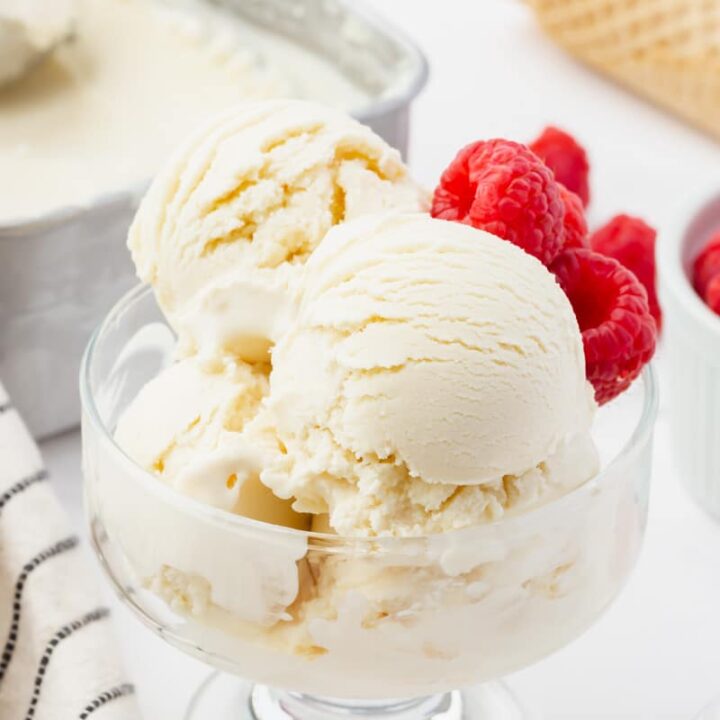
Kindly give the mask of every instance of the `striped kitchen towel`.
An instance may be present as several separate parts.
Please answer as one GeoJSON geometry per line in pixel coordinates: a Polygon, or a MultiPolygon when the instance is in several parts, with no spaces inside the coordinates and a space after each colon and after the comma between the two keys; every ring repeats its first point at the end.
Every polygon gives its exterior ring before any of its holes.
{"type": "Polygon", "coordinates": [[[0,383],[0,720],[134,720],[139,717],[131,685],[124,680],[108,620],[109,611],[100,600],[91,571],[79,547],[79,541],[52,490],[38,449],[0,383]]]}

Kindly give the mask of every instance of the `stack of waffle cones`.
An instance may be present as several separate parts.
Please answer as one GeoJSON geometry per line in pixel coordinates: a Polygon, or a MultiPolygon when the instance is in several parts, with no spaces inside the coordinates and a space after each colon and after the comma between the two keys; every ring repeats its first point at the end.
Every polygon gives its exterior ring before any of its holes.
{"type": "Polygon", "coordinates": [[[546,32],[557,42],[576,57],[617,80],[638,93],[667,108],[720,138],[720,0],[528,0],[546,32]]]}

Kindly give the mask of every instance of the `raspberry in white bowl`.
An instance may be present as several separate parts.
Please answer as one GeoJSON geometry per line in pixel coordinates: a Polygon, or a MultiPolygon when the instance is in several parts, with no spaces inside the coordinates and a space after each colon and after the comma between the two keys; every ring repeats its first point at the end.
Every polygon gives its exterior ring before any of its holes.
{"type": "Polygon", "coordinates": [[[716,191],[708,198],[694,202],[689,211],[683,213],[676,229],[660,244],[659,263],[661,297],[665,315],[666,350],[669,363],[671,414],[676,465],[679,477],[697,503],[711,515],[720,518],[720,318],[716,313],[720,263],[717,234],[720,229],[720,195],[716,191]]]}

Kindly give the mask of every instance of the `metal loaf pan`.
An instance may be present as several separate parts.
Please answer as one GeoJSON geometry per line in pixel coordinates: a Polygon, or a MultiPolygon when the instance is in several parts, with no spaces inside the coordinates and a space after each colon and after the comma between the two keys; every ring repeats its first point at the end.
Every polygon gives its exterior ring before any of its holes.
{"type": "MultiPolygon", "coordinates": [[[[39,218],[0,227],[0,376],[36,438],[43,438],[75,426],[80,418],[77,379],[81,354],[91,332],[114,301],[136,281],[124,240],[139,199],[138,191],[129,191],[99,198],[88,206],[63,208],[39,218]]],[[[282,36],[332,62],[348,78],[373,94],[374,101],[354,114],[358,117],[405,154],[407,148],[410,105],[427,80],[427,63],[418,48],[395,29],[339,0],[213,0],[214,4],[262,29],[282,36]]]]}

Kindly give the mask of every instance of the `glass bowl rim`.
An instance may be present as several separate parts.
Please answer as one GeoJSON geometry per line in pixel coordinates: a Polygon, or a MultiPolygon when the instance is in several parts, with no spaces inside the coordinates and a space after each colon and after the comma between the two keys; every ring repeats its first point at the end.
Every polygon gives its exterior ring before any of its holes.
{"type": "Polygon", "coordinates": [[[83,413],[103,441],[107,443],[113,453],[140,478],[145,489],[174,505],[178,510],[212,521],[217,521],[233,526],[236,530],[263,533],[277,537],[303,538],[309,541],[315,540],[325,545],[329,544],[362,545],[371,546],[376,550],[379,545],[411,544],[432,539],[457,537],[469,532],[511,527],[516,524],[527,527],[533,521],[567,511],[598,490],[608,474],[647,442],[652,434],[658,408],[658,385],[653,363],[647,364],[639,379],[643,387],[642,410],[632,433],[617,453],[593,478],[567,493],[529,510],[485,523],[481,523],[441,533],[404,536],[351,536],[296,529],[249,518],[214,507],[178,492],[132,460],[118,444],[100,415],[90,384],[90,373],[98,343],[126,309],[141,301],[153,291],[147,284],[138,284],[125,293],[115,304],[91,335],[82,358],[80,373],[80,396],[83,413]]]}

